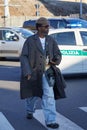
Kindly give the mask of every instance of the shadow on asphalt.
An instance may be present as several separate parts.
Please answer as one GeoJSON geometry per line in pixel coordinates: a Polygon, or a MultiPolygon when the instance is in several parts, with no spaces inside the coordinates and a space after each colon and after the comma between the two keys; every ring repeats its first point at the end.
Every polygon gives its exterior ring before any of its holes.
{"type": "Polygon", "coordinates": [[[2,58],[0,56],[0,61],[6,61],[10,62],[8,61],[12,62],[10,61],[14,62],[18,61],[17,62],[21,60],[18,58],[12,58],[14,57],[10,58],[12,57],[2,58]]]}

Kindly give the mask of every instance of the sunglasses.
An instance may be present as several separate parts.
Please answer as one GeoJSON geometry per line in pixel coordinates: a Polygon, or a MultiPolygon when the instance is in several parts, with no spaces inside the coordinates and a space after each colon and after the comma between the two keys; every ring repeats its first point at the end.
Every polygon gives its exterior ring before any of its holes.
{"type": "Polygon", "coordinates": [[[49,25],[44,25],[46,26],[43,25],[40,27],[49,28],[49,25]]]}

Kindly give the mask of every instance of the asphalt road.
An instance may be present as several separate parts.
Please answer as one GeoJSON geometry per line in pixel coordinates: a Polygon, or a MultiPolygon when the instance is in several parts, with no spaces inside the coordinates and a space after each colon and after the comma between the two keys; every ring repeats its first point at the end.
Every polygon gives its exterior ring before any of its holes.
{"type": "MultiPolygon", "coordinates": [[[[41,100],[40,99],[37,105],[37,110],[34,116],[35,118],[31,120],[27,120],[26,117],[25,104],[25,100],[21,100],[20,97],[20,77],[21,73],[20,68],[20,64],[18,60],[7,60],[3,61],[0,61],[0,130],[43,130],[47,130],[46,126],[44,125],[44,121],[43,117],[40,102],[41,104],[41,100]]],[[[57,112],[58,116],[57,116],[60,127],[58,130],[87,130],[87,77],[81,78],[77,77],[79,78],[65,78],[67,86],[67,88],[65,89],[67,97],[68,98],[57,100],[57,112]]]]}

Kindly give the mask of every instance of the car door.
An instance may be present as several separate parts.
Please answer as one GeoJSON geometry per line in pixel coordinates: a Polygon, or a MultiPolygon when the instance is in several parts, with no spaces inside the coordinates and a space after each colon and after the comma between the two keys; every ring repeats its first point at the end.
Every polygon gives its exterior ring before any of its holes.
{"type": "Polygon", "coordinates": [[[68,31],[66,31],[68,29],[64,29],[66,30],[64,31],[57,32],[53,34],[51,34],[57,41],[62,54],[62,60],[59,66],[63,74],[80,73],[82,72],[82,57],[80,55],[81,46],[80,45],[80,39],[78,43],[79,36],[78,38],[78,32],[72,31],[74,30],[68,31]]]}
{"type": "Polygon", "coordinates": [[[19,34],[18,36],[17,33],[14,32],[14,31],[6,29],[3,29],[2,32],[1,48],[1,52],[0,56],[5,57],[10,57],[8,56],[13,57],[18,57],[19,56],[20,46],[21,42],[23,42],[20,38],[19,34]]]}
{"type": "Polygon", "coordinates": [[[87,30],[81,30],[80,33],[82,41],[82,49],[83,63],[83,72],[86,73],[87,73],[87,30]]]}

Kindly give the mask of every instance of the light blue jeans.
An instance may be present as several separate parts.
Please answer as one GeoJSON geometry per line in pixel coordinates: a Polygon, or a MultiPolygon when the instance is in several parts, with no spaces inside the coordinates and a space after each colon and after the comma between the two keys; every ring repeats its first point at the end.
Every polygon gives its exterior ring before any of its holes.
{"type": "MultiPolygon", "coordinates": [[[[43,74],[42,80],[43,86],[43,90],[42,103],[42,107],[45,119],[46,124],[55,123],[56,121],[56,112],[55,101],[54,96],[53,87],[50,87],[46,79],[45,74],[43,74]]],[[[38,102],[38,97],[31,97],[26,99],[27,108],[27,112],[30,113],[34,113],[36,108],[37,100],[38,102]]]]}

